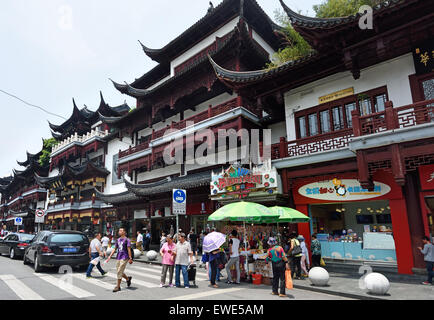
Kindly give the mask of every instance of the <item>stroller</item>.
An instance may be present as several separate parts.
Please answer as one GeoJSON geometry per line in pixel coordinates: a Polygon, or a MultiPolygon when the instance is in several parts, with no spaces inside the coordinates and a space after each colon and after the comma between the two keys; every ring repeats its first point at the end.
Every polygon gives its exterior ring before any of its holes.
{"type": "Polygon", "coordinates": [[[196,275],[197,271],[196,268],[196,264],[190,264],[188,267],[187,271],[188,273],[188,277],[189,283],[192,282],[193,282],[193,286],[191,287],[197,288],[196,281],[196,275]]]}

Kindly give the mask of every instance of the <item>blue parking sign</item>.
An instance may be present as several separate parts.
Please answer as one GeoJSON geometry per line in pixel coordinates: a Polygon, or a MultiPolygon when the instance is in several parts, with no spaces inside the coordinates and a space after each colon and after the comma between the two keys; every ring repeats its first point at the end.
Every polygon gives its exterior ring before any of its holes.
{"type": "Polygon", "coordinates": [[[173,198],[175,202],[180,204],[184,203],[186,199],[186,195],[184,190],[174,190],[173,194],[173,198]]]}

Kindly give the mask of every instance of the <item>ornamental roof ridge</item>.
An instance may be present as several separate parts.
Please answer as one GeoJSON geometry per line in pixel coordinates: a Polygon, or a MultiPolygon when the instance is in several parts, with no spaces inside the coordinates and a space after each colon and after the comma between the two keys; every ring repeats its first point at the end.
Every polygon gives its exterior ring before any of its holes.
{"type": "MultiPolygon", "coordinates": [[[[279,0],[281,5],[293,24],[301,28],[305,28],[312,29],[316,28],[323,29],[331,28],[336,26],[354,22],[358,20],[362,14],[357,12],[356,14],[342,17],[328,18],[321,18],[304,16],[291,10],[285,3],[284,0],[279,0]]],[[[380,3],[374,7],[374,14],[382,11],[399,4],[403,4],[406,2],[414,1],[412,0],[388,0],[380,3]]]]}

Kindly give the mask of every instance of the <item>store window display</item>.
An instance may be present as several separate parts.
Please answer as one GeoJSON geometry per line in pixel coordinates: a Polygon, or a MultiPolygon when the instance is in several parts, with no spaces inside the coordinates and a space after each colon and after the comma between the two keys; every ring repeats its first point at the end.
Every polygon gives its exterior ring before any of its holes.
{"type": "Polygon", "coordinates": [[[392,218],[388,201],[367,201],[360,202],[311,205],[310,212],[312,219],[312,229],[313,233],[317,233],[322,246],[322,256],[328,258],[335,259],[381,261],[396,263],[396,256],[392,225],[392,218]]]}

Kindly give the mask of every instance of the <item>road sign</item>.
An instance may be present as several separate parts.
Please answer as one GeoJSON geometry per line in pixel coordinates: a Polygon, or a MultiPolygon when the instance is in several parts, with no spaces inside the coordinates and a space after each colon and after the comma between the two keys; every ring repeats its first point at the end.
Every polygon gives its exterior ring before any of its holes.
{"type": "Polygon", "coordinates": [[[41,209],[39,209],[35,211],[35,223],[44,223],[45,217],[45,211],[41,209]]]}
{"type": "Polygon", "coordinates": [[[14,221],[14,225],[19,226],[21,226],[23,222],[23,218],[19,217],[16,217],[14,221]]]}
{"type": "Polygon", "coordinates": [[[178,189],[173,189],[173,206],[172,204],[173,210],[173,214],[178,215],[185,215],[186,213],[186,198],[187,198],[186,194],[186,190],[178,189]]]}

